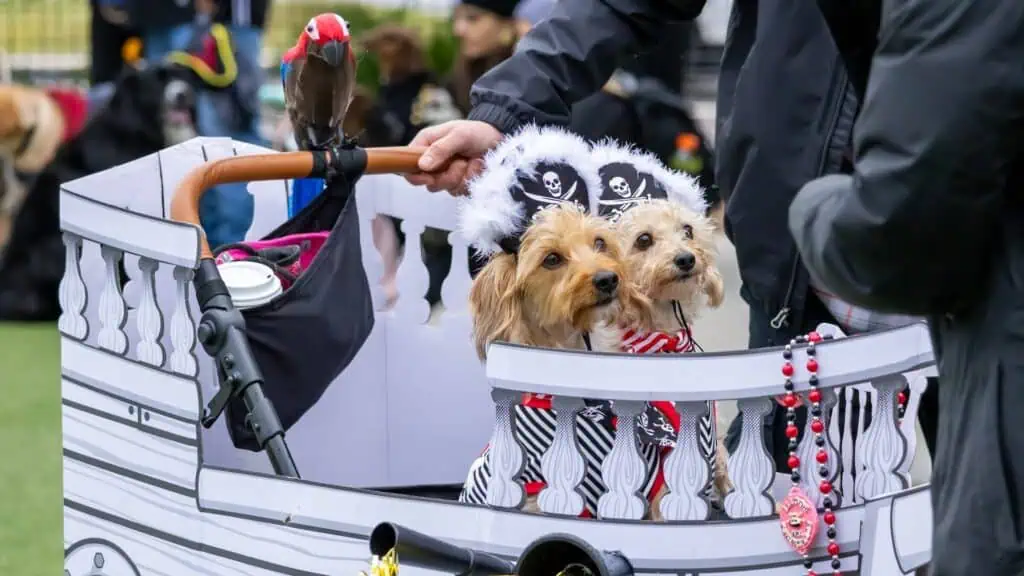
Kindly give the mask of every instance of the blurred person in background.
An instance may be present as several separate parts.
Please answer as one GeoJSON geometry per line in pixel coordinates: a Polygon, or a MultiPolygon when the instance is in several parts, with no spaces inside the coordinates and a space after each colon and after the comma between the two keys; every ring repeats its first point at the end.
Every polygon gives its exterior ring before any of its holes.
{"type": "MultiPolygon", "coordinates": [[[[393,24],[383,24],[368,31],[359,39],[360,43],[377,60],[379,88],[372,107],[366,113],[359,141],[363,146],[403,146],[408,144],[419,130],[425,127],[463,117],[455,105],[452,95],[429,69],[426,52],[417,30],[393,24]]],[[[381,215],[372,221],[374,243],[381,255],[384,266],[381,282],[389,305],[393,304],[398,295],[396,280],[397,269],[405,243],[400,219],[381,215]]],[[[421,237],[422,256],[429,273],[429,283],[425,298],[432,307],[441,301],[441,285],[450,265],[450,247],[447,243],[447,232],[427,227],[421,237]]]]}
{"type": "MultiPolygon", "coordinates": [[[[259,60],[262,49],[263,33],[270,7],[270,0],[194,0],[190,2],[178,2],[174,0],[126,0],[130,5],[131,19],[142,35],[146,60],[157,62],[171,58],[195,71],[199,88],[196,100],[196,123],[200,136],[225,137],[260,145],[266,144],[259,132],[259,114],[258,91],[264,80],[259,60]],[[230,55],[237,65],[237,75],[229,79],[220,73],[227,71],[220,47],[225,42],[230,45],[230,55]]],[[[217,186],[205,194],[200,205],[200,215],[210,243],[214,247],[243,240],[252,222],[254,203],[244,183],[217,186]]]]}
{"type": "Polygon", "coordinates": [[[470,88],[481,76],[512,55],[521,36],[529,28],[529,24],[515,17],[520,0],[462,0],[454,9],[452,17],[452,32],[459,42],[459,52],[448,85],[455,97],[456,106],[466,115],[471,108],[470,99],[470,88]]]}
{"type": "Polygon", "coordinates": [[[90,24],[89,108],[93,110],[104,103],[113,92],[114,84],[126,65],[137,59],[140,45],[139,34],[134,26],[127,8],[129,0],[90,0],[91,19],[90,24]]]}
{"type": "MultiPolygon", "coordinates": [[[[422,127],[461,117],[469,110],[470,87],[479,77],[511,55],[523,31],[529,27],[514,15],[520,0],[464,0],[455,6],[452,16],[452,33],[459,42],[459,49],[451,75],[441,87],[412,72],[410,68],[418,68],[415,51],[406,46],[404,59],[387,56],[384,61],[401,61],[405,83],[395,78],[391,66],[385,66],[389,77],[383,78],[377,118],[368,124],[367,137],[361,139],[365,145],[379,145],[381,135],[390,133],[390,142],[406,145],[422,127]],[[431,111],[431,122],[421,117],[424,111],[431,111]],[[414,90],[417,84],[422,90],[414,90]]],[[[451,267],[452,251],[446,231],[428,227],[422,232],[421,243],[424,263],[428,271],[429,283],[425,297],[432,308],[441,302],[441,289],[451,267]]],[[[385,264],[385,291],[389,298],[394,298],[393,276],[406,238],[400,231],[400,220],[380,218],[374,222],[374,238],[385,264]]],[[[369,48],[380,54],[394,52],[402,44],[393,30],[385,30],[375,38],[371,34],[369,48]]],[[[478,262],[477,258],[470,257],[471,267],[478,262]]]]}

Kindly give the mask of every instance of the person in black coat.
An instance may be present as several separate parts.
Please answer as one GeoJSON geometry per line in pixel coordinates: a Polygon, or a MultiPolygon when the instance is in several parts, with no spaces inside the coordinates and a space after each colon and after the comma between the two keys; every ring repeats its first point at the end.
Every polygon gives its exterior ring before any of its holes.
{"type": "Polygon", "coordinates": [[[1024,574],[1024,432],[1018,422],[1024,407],[1024,154],[1019,136],[1024,125],[1024,70],[1018,64],[1024,56],[1024,4],[991,0],[910,0],[894,4],[871,0],[852,2],[818,0],[864,101],[857,122],[851,160],[853,174],[817,179],[804,186],[789,208],[789,227],[813,278],[843,299],[874,310],[928,316],[939,369],[939,423],[931,486],[934,520],[931,575],[1024,574]]]}

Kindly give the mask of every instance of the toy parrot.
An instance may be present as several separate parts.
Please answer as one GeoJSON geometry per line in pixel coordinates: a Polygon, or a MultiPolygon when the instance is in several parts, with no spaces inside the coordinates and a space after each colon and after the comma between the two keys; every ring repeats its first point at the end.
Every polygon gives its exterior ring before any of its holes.
{"type": "MultiPolygon", "coordinates": [[[[292,126],[296,145],[301,150],[321,149],[342,143],[344,137],[342,124],[354,90],[356,63],[350,44],[350,35],[347,23],[340,15],[325,13],[312,18],[300,34],[295,45],[284,54],[280,68],[284,94],[285,108],[292,126]]],[[[325,183],[320,178],[294,179],[289,204],[289,218],[298,213],[322,192],[325,183]]]]}
{"type": "Polygon", "coordinates": [[[356,62],[351,46],[348,25],[340,15],[325,13],[312,18],[299,36],[296,44],[282,58],[281,75],[284,88],[286,109],[293,128],[296,142],[301,150],[321,149],[343,142],[342,123],[354,90],[356,62]]]}

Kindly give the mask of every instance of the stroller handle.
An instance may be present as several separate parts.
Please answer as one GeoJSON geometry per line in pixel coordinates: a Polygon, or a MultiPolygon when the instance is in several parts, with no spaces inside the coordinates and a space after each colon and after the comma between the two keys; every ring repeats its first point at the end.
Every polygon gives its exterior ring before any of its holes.
{"type": "MultiPolygon", "coordinates": [[[[414,173],[418,171],[417,163],[426,148],[418,147],[381,147],[377,148],[346,148],[323,151],[265,154],[231,157],[204,164],[190,171],[178,186],[172,198],[170,208],[170,218],[175,221],[193,224],[202,228],[199,215],[200,199],[207,190],[219,184],[313,177],[326,177],[329,172],[351,174],[361,174],[414,173]]],[[[200,238],[200,259],[210,259],[214,257],[204,233],[200,238]]]]}

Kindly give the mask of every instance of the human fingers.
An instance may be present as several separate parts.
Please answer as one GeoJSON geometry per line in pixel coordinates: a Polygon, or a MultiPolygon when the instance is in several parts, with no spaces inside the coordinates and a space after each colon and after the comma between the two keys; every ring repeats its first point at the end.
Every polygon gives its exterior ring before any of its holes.
{"type": "Polygon", "coordinates": [[[462,158],[456,158],[447,165],[445,169],[441,172],[434,174],[435,181],[427,186],[429,191],[436,192],[443,190],[449,191],[456,190],[463,186],[468,170],[469,162],[462,158]]]}
{"type": "Polygon", "coordinates": [[[454,196],[464,196],[469,194],[469,182],[483,171],[484,165],[483,161],[480,159],[473,159],[468,162],[466,172],[460,185],[448,191],[454,196]]]}
{"type": "Polygon", "coordinates": [[[418,166],[421,171],[428,172],[434,172],[439,170],[454,157],[468,149],[470,142],[465,133],[457,130],[452,130],[431,143],[419,160],[418,166]]]}
{"type": "Polygon", "coordinates": [[[422,173],[406,174],[405,179],[411,184],[417,186],[428,186],[433,183],[436,179],[433,174],[422,173]]]}
{"type": "Polygon", "coordinates": [[[409,146],[416,147],[427,147],[431,145],[437,140],[451,131],[453,122],[449,121],[441,124],[425,127],[418,132],[409,144],[409,146]]]}

